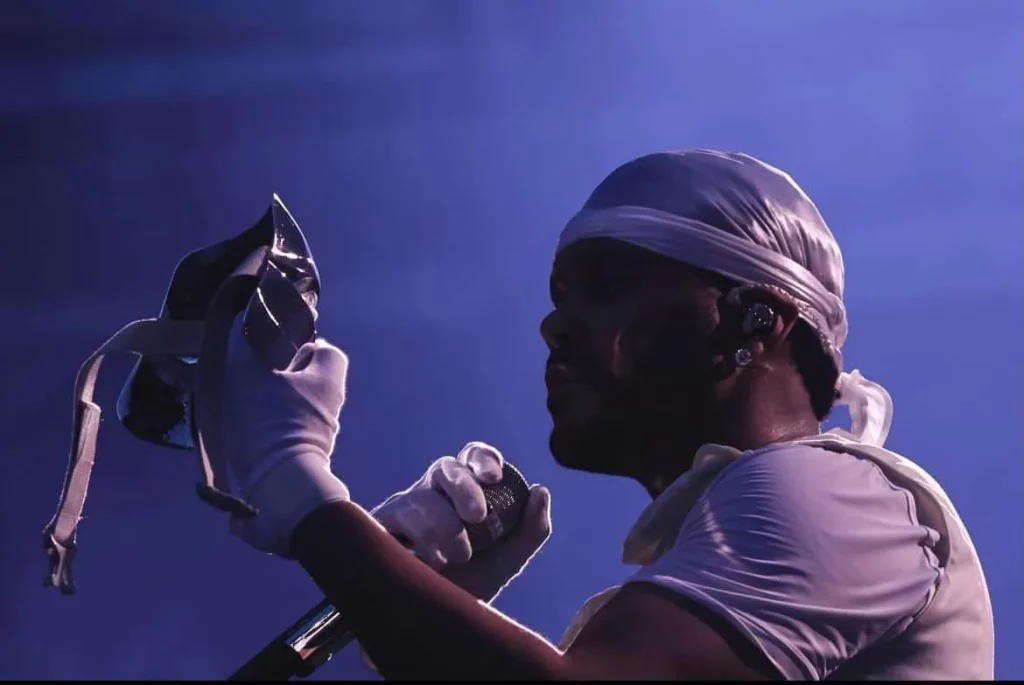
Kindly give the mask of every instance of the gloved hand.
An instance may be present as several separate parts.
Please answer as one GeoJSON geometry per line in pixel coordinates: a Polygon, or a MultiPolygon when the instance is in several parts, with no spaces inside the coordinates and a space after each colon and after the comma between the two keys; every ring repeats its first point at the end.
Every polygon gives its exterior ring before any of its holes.
{"type": "Polygon", "coordinates": [[[550,492],[542,486],[532,485],[521,521],[510,533],[479,554],[473,554],[464,524],[482,522],[486,515],[486,503],[481,485],[497,483],[502,478],[503,457],[496,448],[481,442],[471,442],[465,446],[456,458],[444,457],[434,462],[420,479],[409,488],[390,497],[371,512],[386,529],[404,542],[417,556],[479,599],[489,602],[522,570],[550,536],[550,492]]]}
{"type": "Polygon", "coordinates": [[[273,370],[260,360],[244,337],[241,316],[235,321],[229,337],[223,391],[223,404],[220,431],[222,458],[226,460],[234,492],[258,510],[258,515],[251,519],[231,519],[232,531],[257,549],[289,559],[290,535],[304,517],[326,503],[350,499],[347,487],[330,472],[331,456],[339,426],[338,419],[344,401],[348,359],[342,351],[322,339],[302,346],[288,368],[282,371],[273,370]]]}

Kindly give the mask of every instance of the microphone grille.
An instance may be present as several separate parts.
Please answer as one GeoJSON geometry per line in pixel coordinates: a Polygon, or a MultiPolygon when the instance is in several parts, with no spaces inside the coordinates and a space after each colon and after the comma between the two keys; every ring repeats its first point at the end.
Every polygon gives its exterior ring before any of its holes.
{"type": "Polygon", "coordinates": [[[510,463],[506,461],[503,466],[502,480],[497,483],[483,486],[488,514],[483,522],[465,526],[474,553],[481,552],[509,533],[521,519],[529,493],[529,485],[521,473],[510,463]]]}

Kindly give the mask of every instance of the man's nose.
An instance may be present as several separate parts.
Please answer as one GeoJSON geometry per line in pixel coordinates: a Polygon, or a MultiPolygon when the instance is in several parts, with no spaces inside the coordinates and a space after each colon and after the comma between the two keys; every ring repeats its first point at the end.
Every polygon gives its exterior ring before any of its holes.
{"type": "Polygon", "coordinates": [[[543,318],[540,327],[540,332],[544,341],[551,351],[565,348],[569,337],[568,324],[565,314],[557,310],[554,310],[543,318]]]}

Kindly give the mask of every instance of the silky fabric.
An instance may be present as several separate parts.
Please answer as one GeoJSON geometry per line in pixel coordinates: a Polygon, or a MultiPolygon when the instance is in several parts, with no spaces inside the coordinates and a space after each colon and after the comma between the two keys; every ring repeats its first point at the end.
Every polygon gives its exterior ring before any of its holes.
{"type": "Polygon", "coordinates": [[[729,278],[742,285],[767,288],[796,305],[800,317],[810,325],[840,372],[837,388],[839,404],[849,406],[852,427],[844,433],[853,439],[878,446],[884,445],[892,422],[892,399],[881,385],[868,380],[858,371],[844,374],[842,350],[849,329],[843,298],[845,270],[839,245],[811,200],[789,175],[748,155],[704,150],[693,150],[655,155],[664,169],[671,171],[683,167],[690,182],[679,188],[679,193],[695,195],[682,204],[697,208],[713,207],[717,215],[728,219],[713,226],[693,217],[642,206],[585,207],[569,221],[560,236],[557,252],[583,239],[609,237],[729,278]]]}

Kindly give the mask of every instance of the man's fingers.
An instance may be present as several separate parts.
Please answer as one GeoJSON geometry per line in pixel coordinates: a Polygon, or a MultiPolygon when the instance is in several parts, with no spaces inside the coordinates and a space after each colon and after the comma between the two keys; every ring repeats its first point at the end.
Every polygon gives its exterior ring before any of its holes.
{"type": "Polygon", "coordinates": [[[442,561],[441,556],[450,561],[459,558],[468,558],[459,537],[465,534],[463,524],[449,502],[440,492],[424,488],[408,491],[400,496],[386,502],[371,513],[382,526],[424,560],[433,565],[442,561]]]}
{"type": "Polygon", "coordinates": [[[523,568],[551,535],[550,505],[551,500],[549,491],[543,486],[533,485],[520,523],[504,541],[500,548],[501,561],[511,575],[523,568]]]}
{"type": "Polygon", "coordinates": [[[470,560],[472,555],[472,549],[467,531],[463,528],[456,535],[447,537],[440,545],[438,549],[447,564],[464,564],[470,560]]]}
{"type": "Polygon", "coordinates": [[[518,575],[546,541],[551,532],[550,513],[550,493],[546,488],[536,485],[531,488],[523,519],[513,532],[496,545],[473,557],[467,564],[455,564],[444,567],[441,573],[454,583],[485,602],[491,602],[508,582],[518,575]]]}
{"type": "Polygon", "coordinates": [[[479,523],[485,519],[487,511],[487,503],[481,486],[474,474],[467,465],[451,457],[445,457],[436,461],[430,468],[426,476],[426,485],[444,494],[450,501],[460,519],[468,523],[479,523]]]}
{"type": "Polygon", "coordinates": [[[447,561],[439,549],[434,547],[423,550],[414,550],[416,557],[436,571],[439,571],[446,566],[447,561]]]}
{"type": "Polygon", "coordinates": [[[302,345],[293,358],[285,373],[297,373],[315,366],[315,372],[333,378],[344,378],[347,373],[349,362],[347,355],[339,348],[323,338],[317,338],[312,342],[308,342],[302,345]]]}
{"type": "Polygon", "coordinates": [[[536,484],[531,486],[529,496],[524,510],[521,524],[517,530],[526,545],[533,544],[537,548],[547,540],[551,533],[552,528],[550,512],[551,508],[551,498],[550,491],[544,486],[536,484]]]}
{"type": "Polygon", "coordinates": [[[551,494],[548,488],[539,484],[534,484],[530,486],[530,494],[524,512],[524,517],[534,517],[548,533],[551,529],[551,520],[550,516],[551,508],[551,494]]]}
{"type": "Polygon", "coordinates": [[[480,482],[486,484],[495,484],[501,481],[504,462],[503,456],[497,448],[479,441],[474,441],[465,445],[458,455],[457,459],[460,463],[465,464],[480,482]]]}

